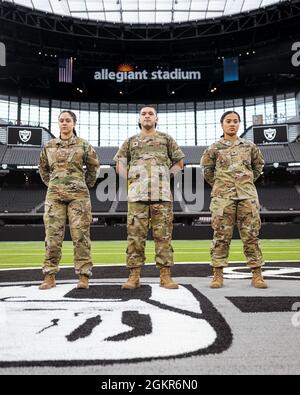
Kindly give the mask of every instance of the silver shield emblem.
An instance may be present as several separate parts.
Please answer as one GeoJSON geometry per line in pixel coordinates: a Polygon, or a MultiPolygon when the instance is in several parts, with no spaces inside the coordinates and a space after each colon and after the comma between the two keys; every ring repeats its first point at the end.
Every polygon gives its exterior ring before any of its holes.
{"type": "Polygon", "coordinates": [[[265,138],[269,141],[273,141],[275,139],[276,135],[276,129],[272,128],[269,128],[264,130],[264,134],[265,138]]]}
{"type": "Polygon", "coordinates": [[[31,131],[27,130],[20,130],[19,132],[19,136],[22,142],[26,143],[30,140],[31,136],[31,131]]]}

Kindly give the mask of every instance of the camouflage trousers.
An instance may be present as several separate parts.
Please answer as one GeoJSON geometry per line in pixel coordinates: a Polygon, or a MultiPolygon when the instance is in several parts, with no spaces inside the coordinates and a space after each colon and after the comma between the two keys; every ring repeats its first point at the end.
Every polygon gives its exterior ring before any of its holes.
{"type": "Polygon", "coordinates": [[[74,264],[76,274],[84,274],[90,276],[92,267],[91,252],[90,229],[91,217],[91,204],[89,196],[85,198],[70,200],[65,198],[64,200],[55,198],[48,193],[45,204],[44,220],[46,237],[45,238],[45,258],[43,268],[43,274],[50,274],[59,272],[59,263],[61,259],[61,253],[62,245],[65,233],[65,228],[67,217],[69,222],[71,236],[74,248],[74,264]]]}
{"type": "Polygon", "coordinates": [[[173,225],[173,203],[171,202],[148,203],[138,202],[129,202],[128,205],[127,230],[128,237],[127,258],[127,266],[130,268],[139,267],[143,265],[146,259],[145,254],[145,246],[149,227],[151,227],[154,241],[155,243],[155,254],[156,266],[159,268],[164,266],[169,267],[174,264],[173,257],[173,249],[171,245],[173,225]]]}
{"type": "Polygon", "coordinates": [[[246,257],[248,267],[252,268],[262,266],[264,263],[258,237],[261,224],[259,209],[259,204],[258,200],[254,199],[237,200],[217,198],[212,198],[210,208],[212,215],[212,226],[214,233],[211,251],[211,265],[214,267],[224,267],[228,266],[228,262],[229,250],[235,224],[237,224],[239,232],[244,248],[244,253],[246,257]]]}

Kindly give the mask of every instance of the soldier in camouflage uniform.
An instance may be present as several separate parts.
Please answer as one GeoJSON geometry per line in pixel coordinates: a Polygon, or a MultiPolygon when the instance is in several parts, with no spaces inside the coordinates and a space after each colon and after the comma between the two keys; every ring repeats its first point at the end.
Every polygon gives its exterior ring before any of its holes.
{"type": "Polygon", "coordinates": [[[48,188],[45,204],[44,222],[46,235],[45,242],[46,251],[43,269],[45,275],[44,282],[40,285],[40,289],[47,289],[55,287],[55,276],[59,269],[59,264],[61,257],[61,250],[65,232],[65,227],[67,216],[69,220],[70,231],[74,247],[74,259],[75,271],[79,276],[78,288],[88,288],[88,281],[91,274],[92,263],[91,258],[90,226],[91,220],[91,202],[88,188],[92,187],[96,181],[99,164],[95,150],[88,142],[78,137],[75,130],[76,116],[72,111],[63,111],[59,116],[60,137],[49,141],[44,147],[41,153],[39,167],[40,176],[48,188]],[[86,171],[82,168],[86,164],[86,171]]]}
{"type": "Polygon", "coordinates": [[[129,280],[121,288],[126,289],[133,289],[140,286],[140,275],[141,267],[145,262],[145,247],[148,230],[151,225],[155,244],[156,264],[160,271],[160,286],[171,289],[179,288],[170,276],[173,263],[173,250],[171,244],[173,224],[173,209],[172,196],[170,188],[170,173],[175,173],[183,168],[183,152],[172,137],[156,130],[157,118],[156,110],[151,106],[141,108],[139,126],[142,132],[125,141],[113,159],[117,162],[117,172],[128,180],[128,207],[127,230],[128,234],[127,265],[130,270],[129,280]]]}
{"type": "Polygon", "coordinates": [[[262,173],[264,165],[264,159],[258,147],[253,143],[237,136],[240,123],[240,115],[233,111],[228,111],[221,117],[221,124],[225,136],[205,150],[201,160],[201,165],[203,169],[205,179],[212,187],[212,198],[210,208],[212,215],[212,225],[214,234],[211,251],[212,265],[214,269],[214,277],[210,285],[211,288],[219,288],[223,286],[223,267],[228,267],[228,256],[235,223],[237,224],[244,247],[244,253],[247,259],[247,265],[253,272],[252,285],[257,288],[267,288],[267,284],[263,279],[261,273],[261,267],[264,263],[258,237],[261,225],[258,196],[254,183],[262,173]]]}

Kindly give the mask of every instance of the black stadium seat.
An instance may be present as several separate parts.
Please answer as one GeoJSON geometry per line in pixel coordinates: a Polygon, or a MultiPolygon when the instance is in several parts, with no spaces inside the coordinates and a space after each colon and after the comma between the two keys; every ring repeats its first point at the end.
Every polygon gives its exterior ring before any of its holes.
{"type": "Polygon", "coordinates": [[[100,160],[100,163],[106,165],[114,165],[115,163],[113,160],[113,158],[117,152],[119,148],[120,147],[94,147],[100,160]]]}
{"type": "Polygon", "coordinates": [[[2,163],[4,163],[10,165],[30,165],[37,166],[39,161],[40,153],[41,149],[39,148],[25,147],[9,146],[11,147],[7,147],[7,149],[3,158],[2,159],[2,163]]]}
{"type": "Polygon", "coordinates": [[[258,187],[258,193],[261,205],[268,210],[280,210],[284,211],[287,210],[291,211],[296,210],[300,210],[300,196],[296,189],[294,185],[269,185],[261,187],[263,186],[258,187]]]}
{"type": "Polygon", "coordinates": [[[2,160],[5,154],[7,147],[6,145],[0,145],[0,164],[5,162],[2,161],[4,160],[2,160]]]}
{"type": "MultiPolygon", "coordinates": [[[[10,165],[31,165],[35,166],[38,165],[41,148],[23,147],[0,145],[0,165],[3,163],[10,165]]],[[[288,143],[290,144],[259,146],[265,159],[266,164],[271,164],[276,162],[281,163],[300,161],[300,143],[288,143]]],[[[187,164],[199,165],[203,153],[207,146],[183,146],[182,149],[185,155],[184,162],[187,164]]],[[[119,148],[120,147],[114,146],[116,147],[94,147],[102,165],[108,165],[115,166],[113,159],[119,148]]]]}
{"type": "Polygon", "coordinates": [[[289,144],[290,149],[293,156],[295,162],[300,162],[300,142],[297,142],[289,144]]]}
{"type": "Polygon", "coordinates": [[[264,157],[266,163],[269,164],[276,163],[276,162],[280,163],[284,163],[293,162],[294,160],[289,148],[289,147],[288,143],[284,145],[260,146],[259,147],[264,157]]]}
{"type": "Polygon", "coordinates": [[[45,200],[46,189],[41,187],[34,187],[32,186],[28,187],[12,186],[11,186],[0,189],[0,212],[15,213],[21,212],[28,213],[34,209],[38,205],[45,200]]]}

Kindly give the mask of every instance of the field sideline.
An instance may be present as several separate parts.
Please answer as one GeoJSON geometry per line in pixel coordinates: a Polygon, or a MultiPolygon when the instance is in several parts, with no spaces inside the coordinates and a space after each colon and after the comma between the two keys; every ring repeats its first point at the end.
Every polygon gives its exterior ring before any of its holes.
{"type": "MultiPolygon", "coordinates": [[[[44,242],[0,242],[0,269],[11,268],[39,267],[42,265],[44,254],[44,242]]],[[[261,240],[261,243],[265,261],[300,261],[300,239],[281,240],[261,240]]],[[[209,251],[211,242],[207,240],[174,240],[172,244],[174,248],[175,256],[175,262],[210,262],[210,257],[209,251]]],[[[117,264],[125,264],[126,258],[126,241],[94,241],[92,244],[92,254],[94,265],[117,264]]],[[[241,262],[245,261],[242,244],[240,240],[233,240],[231,248],[230,261],[235,262],[241,262]]],[[[64,242],[63,247],[63,253],[61,265],[66,266],[73,265],[73,251],[72,242],[64,242]]],[[[147,263],[154,262],[154,241],[148,241],[146,248],[147,263]]]]}

